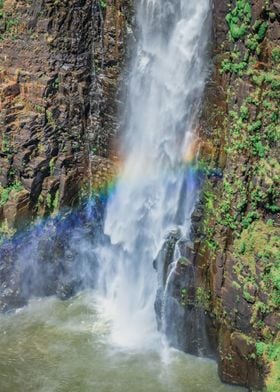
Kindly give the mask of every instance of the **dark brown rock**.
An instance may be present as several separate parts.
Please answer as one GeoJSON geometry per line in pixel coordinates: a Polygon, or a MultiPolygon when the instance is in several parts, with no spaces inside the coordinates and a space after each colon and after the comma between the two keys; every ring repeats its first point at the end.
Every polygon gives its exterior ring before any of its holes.
{"type": "Polygon", "coordinates": [[[18,228],[26,223],[30,217],[31,212],[30,207],[29,192],[25,190],[18,192],[14,193],[13,190],[10,194],[9,201],[4,205],[3,210],[3,218],[6,219],[8,226],[11,228],[15,227],[18,228]]]}
{"type": "Polygon", "coordinates": [[[219,368],[220,372],[220,376],[223,381],[233,384],[246,386],[258,390],[262,390],[264,385],[262,375],[264,371],[261,364],[254,358],[256,358],[254,341],[247,336],[238,332],[231,333],[229,330],[223,329],[220,332],[220,344],[219,348],[220,354],[220,364],[219,368]]]}
{"type": "Polygon", "coordinates": [[[118,105],[116,100],[121,101],[121,96],[117,97],[125,51],[126,28],[131,16],[131,9],[129,0],[122,1],[114,0],[108,3],[106,9],[101,7],[98,0],[60,2],[46,1],[12,1],[4,3],[6,13],[19,21],[17,29],[21,34],[15,34],[12,40],[9,35],[1,41],[0,58],[1,63],[0,84],[0,122],[5,126],[1,129],[0,146],[6,145],[4,152],[0,151],[0,164],[2,169],[0,175],[1,186],[7,186],[19,180],[29,192],[32,210],[36,211],[40,199],[40,211],[44,210],[48,211],[49,197],[45,188],[48,177],[55,177],[55,182],[60,184],[61,206],[71,206],[79,197],[79,188],[88,176],[89,156],[91,152],[107,159],[115,159],[113,145],[113,140],[118,129],[117,120],[118,105]]]}

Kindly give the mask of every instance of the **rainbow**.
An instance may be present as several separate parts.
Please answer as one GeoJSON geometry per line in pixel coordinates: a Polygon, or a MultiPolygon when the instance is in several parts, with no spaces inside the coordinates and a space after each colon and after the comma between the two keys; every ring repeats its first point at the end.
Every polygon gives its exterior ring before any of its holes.
{"type": "MultiPolygon", "coordinates": [[[[46,232],[46,228],[55,225],[59,226],[59,222],[67,221],[72,222],[83,223],[83,210],[86,210],[91,219],[97,219],[98,213],[96,210],[97,206],[103,210],[110,199],[114,198],[118,184],[121,179],[128,187],[136,181],[141,183],[141,177],[135,178],[125,172],[125,160],[115,158],[114,162],[108,160],[108,164],[103,167],[98,172],[94,173],[91,182],[90,196],[79,206],[71,210],[65,209],[45,218],[39,218],[28,224],[24,228],[20,230],[11,238],[0,238],[0,248],[6,243],[12,241],[15,245],[24,239],[25,233],[35,232],[33,234],[41,237],[46,232]]],[[[182,158],[180,163],[177,167],[169,169],[174,173],[178,172],[178,174],[185,173],[192,179],[192,182],[198,181],[203,177],[211,175],[211,172],[204,163],[199,160],[198,156],[201,143],[199,138],[194,138],[182,152],[182,158]]],[[[143,172],[146,178],[149,168],[147,162],[147,167],[143,172]]],[[[169,172],[161,174],[168,180],[169,172]]]]}

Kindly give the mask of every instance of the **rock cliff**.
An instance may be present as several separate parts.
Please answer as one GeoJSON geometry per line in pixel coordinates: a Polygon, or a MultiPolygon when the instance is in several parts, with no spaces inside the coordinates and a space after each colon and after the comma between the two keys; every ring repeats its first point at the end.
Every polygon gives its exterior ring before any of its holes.
{"type": "Polygon", "coordinates": [[[201,200],[194,214],[195,263],[198,272],[196,286],[201,287],[207,300],[206,310],[211,317],[217,331],[219,367],[221,377],[224,381],[262,390],[266,382],[269,391],[276,391],[279,386],[279,331],[280,313],[279,216],[280,209],[279,198],[279,150],[280,46],[280,5],[279,1],[241,0],[227,2],[215,0],[213,19],[213,73],[206,89],[200,132],[201,139],[199,168],[204,172],[205,179],[201,200]]]}
{"type": "Polygon", "coordinates": [[[113,146],[111,142],[118,129],[117,119],[119,84],[126,46],[124,43],[128,34],[128,22],[131,18],[129,0],[92,1],[88,0],[53,1],[41,0],[37,1],[1,0],[0,5],[0,142],[0,218],[1,222],[0,235],[9,234],[14,230],[37,216],[43,217],[60,208],[72,206],[78,201],[89,173],[89,159],[92,164],[93,175],[97,175],[97,182],[101,180],[105,170],[110,167],[109,156],[112,157],[113,146]]]}
{"type": "MultiPolygon", "coordinates": [[[[118,113],[121,109],[123,96],[120,86],[126,86],[121,81],[125,75],[124,66],[130,32],[129,24],[133,18],[130,0],[98,0],[32,1],[0,0],[0,237],[0,310],[5,311],[24,305],[33,296],[57,295],[66,299],[83,287],[93,285],[89,277],[97,274],[91,271],[95,264],[85,253],[82,261],[73,245],[76,241],[84,241],[89,248],[97,231],[95,220],[89,222],[83,207],[83,199],[96,191],[104,190],[114,173],[115,147],[113,142],[119,130],[118,113]],[[36,223],[34,227],[29,230],[30,222],[36,223]],[[83,270],[88,272],[88,276],[82,276],[83,270]],[[78,235],[74,240],[74,227],[78,235]],[[56,214],[62,210],[62,217],[56,214]],[[83,235],[78,234],[82,227],[83,235]],[[46,220],[51,215],[52,219],[46,220]]],[[[93,216],[102,215],[101,204],[93,216]]]]}
{"type": "MultiPolygon", "coordinates": [[[[276,0],[213,0],[213,17],[212,72],[207,84],[201,116],[198,171],[204,180],[201,198],[193,215],[192,243],[185,244],[187,257],[179,263],[177,288],[174,293],[181,307],[191,309],[192,318],[186,320],[180,334],[184,336],[182,346],[187,351],[198,353],[186,337],[193,326],[192,320],[200,324],[206,339],[199,343],[201,347],[208,340],[207,356],[216,345],[221,378],[227,382],[261,390],[266,383],[269,391],[277,391],[279,384],[280,273],[279,268],[279,172],[280,2],[276,0]]],[[[133,18],[130,0],[72,0],[50,1],[0,0],[0,236],[12,235],[15,230],[39,216],[45,217],[61,208],[74,206],[89,192],[88,183],[100,189],[110,176],[115,155],[114,141],[121,125],[117,122],[117,113],[122,104],[122,94],[119,88],[129,34],[129,24],[133,18]]],[[[18,288],[18,280],[14,279],[14,288],[6,290],[11,308],[18,288]]],[[[11,249],[5,248],[1,254],[7,265],[12,265],[11,249]]],[[[66,290],[57,284],[42,291],[51,294],[66,290]]],[[[57,276],[63,267],[57,262],[51,276],[57,276]]],[[[60,255],[65,246],[57,240],[56,251],[60,255]]],[[[0,269],[1,277],[5,280],[6,270],[0,269]]],[[[48,242],[41,246],[48,249],[48,242]]]]}

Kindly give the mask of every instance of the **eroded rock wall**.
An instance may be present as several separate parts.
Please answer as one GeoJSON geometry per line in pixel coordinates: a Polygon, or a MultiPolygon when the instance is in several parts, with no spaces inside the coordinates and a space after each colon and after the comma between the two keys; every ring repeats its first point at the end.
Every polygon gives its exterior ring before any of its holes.
{"type": "Polygon", "coordinates": [[[130,0],[115,0],[101,1],[97,0],[33,1],[5,0],[0,2],[0,164],[0,235],[9,234],[16,228],[38,216],[45,216],[57,209],[77,203],[82,187],[87,192],[89,165],[89,158],[91,156],[93,173],[95,182],[107,180],[98,175],[99,171],[106,172],[113,157],[112,141],[118,129],[117,123],[118,105],[121,98],[118,94],[125,53],[125,45],[131,13],[130,0]]]}
{"type": "Polygon", "coordinates": [[[205,181],[201,201],[194,215],[194,224],[196,255],[195,264],[199,272],[197,285],[202,287],[208,300],[208,312],[217,331],[219,367],[221,377],[224,381],[258,389],[263,389],[266,382],[269,391],[276,391],[279,387],[279,329],[280,325],[279,300],[280,291],[279,280],[280,273],[279,258],[279,177],[280,173],[279,158],[280,46],[280,3],[276,1],[252,0],[223,1],[214,0],[213,29],[214,43],[213,70],[212,77],[207,86],[201,124],[200,169],[204,171],[205,181]]]}
{"type": "Polygon", "coordinates": [[[0,0],[0,239],[0,311],[7,311],[24,305],[32,297],[55,295],[65,298],[75,294],[79,290],[93,285],[96,276],[95,265],[91,250],[96,237],[100,230],[98,226],[102,220],[103,202],[88,214],[88,210],[81,206],[84,197],[88,198],[89,193],[103,191],[114,174],[115,156],[114,140],[119,130],[118,120],[124,96],[120,88],[122,80],[125,76],[124,66],[129,37],[129,25],[133,18],[130,0],[100,0],[30,1],[0,0]],[[42,219],[28,229],[29,224],[38,217],[46,218],[51,214],[53,218],[46,221],[42,219]],[[76,246],[77,241],[84,250],[82,260],[76,246]],[[66,208],[61,217],[55,214],[66,208]]]}

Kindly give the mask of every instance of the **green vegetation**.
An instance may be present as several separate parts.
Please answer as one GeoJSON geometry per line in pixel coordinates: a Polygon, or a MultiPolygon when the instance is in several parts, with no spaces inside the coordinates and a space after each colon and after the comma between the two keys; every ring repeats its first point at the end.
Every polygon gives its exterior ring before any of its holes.
{"type": "Polygon", "coordinates": [[[267,392],[278,392],[280,383],[280,337],[273,343],[256,342],[256,350],[257,356],[261,357],[264,361],[270,364],[271,371],[267,379],[267,392]]]}
{"type": "MultiPolygon", "coordinates": [[[[22,185],[19,181],[15,181],[14,183],[6,187],[4,187],[0,185],[0,208],[4,206],[9,200],[19,192],[24,189],[22,185]]],[[[4,220],[0,222],[0,245],[3,240],[6,237],[12,236],[15,232],[15,229],[9,227],[7,220],[4,220]]]]}
{"type": "Polygon", "coordinates": [[[4,10],[4,0],[0,0],[0,22],[4,28],[4,33],[0,35],[0,41],[5,39],[6,38],[7,38],[16,39],[17,27],[19,23],[18,19],[14,18],[9,15],[6,14],[4,10]]]}
{"type": "Polygon", "coordinates": [[[277,47],[273,49],[272,52],[272,59],[276,64],[280,62],[280,48],[278,47],[277,47]]]}
{"type": "Polygon", "coordinates": [[[181,291],[181,304],[182,306],[186,306],[187,304],[187,288],[182,288],[181,291]]]}
{"type": "Polygon", "coordinates": [[[242,38],[247,33],[251,20],[252,16],[252,12],[250,2],[246,0],[236,0],[236,7],[226,16],[226,20],[229,26],[231,38],[235,40],[242,38]]]}
{"type": "Polygon", "coordinates": [[[280,356],[278,353],[278,357],[276,360],[272,361],[270,360],[271,365],[269,366],[271,367],[270,369],[271,371],[267,379],[267,392],[277,392],[279,391],[280,379],[280,356]]]}
{"type": "Polygon", "coordinates": [[[46,120],[50,125],[51,126],[54,128],[56,127],[56,123],[54,118],[53,115],[52,111],[48,110],[47,109],[45,114],[46,116],[46,120]]]}
{"type": "Polygon", "coordinates": [[[178,261],[178,263],[182,266],[186,266],[190,264],[190,262],[187,258],[183,257],[180,257],[178,261]]]}
{"type": "Polygon", "coordinates": [[[53,208],[55,212],[57,212],[59,208],[60,200],[60,192],[58,189],[57,191],[54,198],[53,204],[53,208]]]}
{"type": "Polygon", "coordinates": [[[189,298],[188,295],[188,289],[184,287],[182,287],[180,293],[180,298],[181,304],[182,306],[186,306],[189,304],[191,304],[208,311],[209,309],[210,311],[210,292],[205,289],[202,287],[197,287],[196,289],[194,302],[193,303],[193,299],[189,298]]]}
{"type": "Polygon", "coordinates": [[[2,152],[5,153],[10,153],[10,142],[9,137],[5,134],[3,134],[2,137],[2,152]]]}
{"type": "MultiPolygon", "coordinates": [[[[221,74],[231,74],[227,94],[228,113],[224,113],[223,129],[216,129],[219,134],[218,139],[223,140],[224,159],[223,176],[218,182],[208,177],[205,184],[203,197],[204,217],[202,230],[203,250],[210,263],[215,263],[219,254],[224,254],[226,248],[229,261],[233,263],[233,276],[232,287],[236,295],[236,309],[240,300],[247,302],[248,312],[251,316],[250,322],[255,338],[257,335],[256,354],[251,355],[266,362],[272,369],[267,381],[267,390],[273,392],[278,391],[280,379],[279,340],[276,327],[271,325],[267,320],[274,314],[279,314],[280,302],[280,230],[276,222],[280,209],[280,166],[279,162],[280,122],[279,102],[280,96],[280,50],[275,42],[266,38],[270,20],[275,20],[275,16],[270,11],[269,2],[265,3],[263,11],[258,20],[253,22],[250,2],[236,0],[226,18],[229,28],[229,38],[230,48],[224,55],[220,68],[221,74]]],[[[214,313],[229,324],[233,322],[218,299],[214,306],[214,313]]],[[[218,163],[209,161],[214,168],[218,163]]]]}
{"type": "Polygon", "coordinates": [[[106,9],[107,7],[107,1],[105,0],[99,0],[100,7],[103,9],[106,9]]]}
{"type": "MultiPolygon", "coordinates": [[[[262,314],[278,309],[280,305],[280,257],[279,230],[277,227],[271,226],[271,222],[264,222],[260,219],[250,224],[247,228],[242,231],[240,236],[234,241],[234,253],[237,260],[235,267],[235,271],[237,275],[239,282],[243,288],[243,293],[249,293],[248,286],[254,287],[253,293],[259,290],[268,297],[265,307],[256,302],[256,307],[253,311],[253,316],[252,323],[256,323],[260,309],[262,314]],[[256,269],[258,265],[258,272],[256,269]]],[[[245,294],[245,299],[249,299],[249,295],[245,294]]]]}
{"type": "Polygon", "coordinates": [[[3,16],[3,10],[4,4],[4,0],[0,0],[0,18],[4,17],[3,16]]]}
{"type": "Polygon", "coordinates": [[[15,234],[15,229],[9,227],[7,220],[5,220],[0,223],[0,246],[1,244],[5,238],[10,237],[15,234]]]}
{"type": "Polygon", "coordinates": [[[50,176],[53,176],[55,171],[55,165],[57,157],[53,157],[50,161],[49,164],[50,176]]]}
{"type": "Polygon", "coordinates": [[[45,204],[48,210],[48,214],[52,214],[54,215],[58,212],[59,208],[60,198],[60,192],[58,189],[54,194],[46,193],[48,194],[44,197],[41,193],[38,200],[38,204],[37,208],[39,208],[45,204]]]}
{"type": "MultiPolygon", "coordinates": [[[[250,2],[246,0],[237,0],[236,7],[225,17],[229,26],[229,32],[231,40],[234,42],[233,48],[234,49],[227,53],[227,58],[224,59],[221,65],[221,73],[227,73],[229,72],[241,76],[250,74],[259,73],[254,67],[256,65],[255,56],[259,55],[261,51],[260,44],[264,41],[268,27],[268,21],[258,20],[252,25],[252,14],[250,2]],[[238,43],[241,39],[244,43],[247,51],[241,53],[238,43]]],[[[279,48],[274,48],[272,51],[272,60],[279,63],[279,48]]]]}
{"type": "Polygon", "coordinates": [[[19,192],[24,189],[22,185],[19,181],[16,181],[16,182],[6,187],[2,187],[0,184],[0,207],[4,206],[8,201],[12,192],[15,193],[19,192]]]}
{"type": "Polygon", "coordinates": [[[210,308],[210,293],[202,287],[197,287],[196,289],[195,298],[195,302],[197,306],[201,307],[205,310],[209,310],[210,308]]]}

